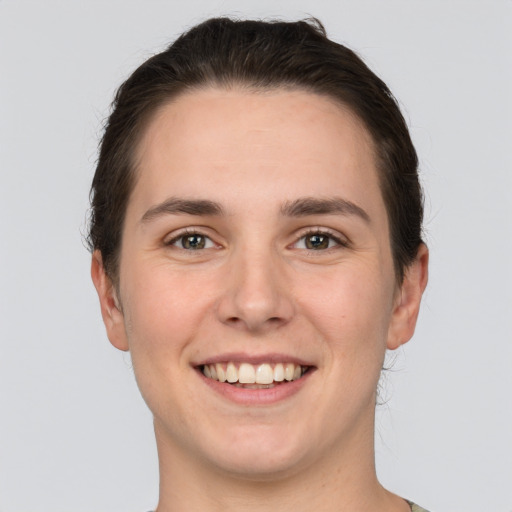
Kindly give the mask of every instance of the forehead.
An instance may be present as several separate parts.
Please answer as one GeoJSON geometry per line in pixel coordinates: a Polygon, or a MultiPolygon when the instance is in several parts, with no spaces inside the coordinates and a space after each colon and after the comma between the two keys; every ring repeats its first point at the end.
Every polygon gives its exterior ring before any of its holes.
{"type": "Polygon", "coordinates": [[[373,142],[362,122],[348,109],[328,98],[299,90],[265,90],[261,91],[206,89],[184,93],[160,108],[149,123],[136,151],[138,179],[129,207],[135,202],[147,205],[163,200],[168,195],[205,196],[212,199],[248,205],[248,200],[260,205],[273,199],[292,200],[298,195],[325,196],[337,193],[350,196],[351,200],[368,203],[371,199],[382,204],[376,169],[373,142]]]}

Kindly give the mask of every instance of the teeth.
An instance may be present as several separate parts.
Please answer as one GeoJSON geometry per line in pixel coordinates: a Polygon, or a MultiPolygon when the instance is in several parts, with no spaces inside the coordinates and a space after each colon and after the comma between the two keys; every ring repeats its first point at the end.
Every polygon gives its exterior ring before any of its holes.
{"type": "Polygon", "coordinates": [[[221,382],[226,382],[226,374],[222,365],[218,364],[216,364],[215,367],[217,375],[217,380],[221,382]]]}
{"type": "Polygon", "coordinates": [[[234,364],[230,362],[227,366],[226,373],[226,379],[229,383],[233,383],[238,381],[238,373],[236,368],[234,364]]]}
{"type": "Polygon", "coordinates": [[[283,364],[279,363],[275,365],[274,372],[274,381],[278,382],[282,382],[284,379],[284,368],[283,364]]]}
{"type": "Polygon", "coordinates": [[[243,388],[243,385],[261,385],[261,387],[271,387],[274,382],[292,381],[301,378],[307,369],[293,363],[278,363],[273,366],[267,363],[261,364],[256,366],[248,363],[241,363],[238,368],[233,362],[228,362],[227,365],[221,363],[206,365],[203,366],[203,374],[208,378],[222,382],[228,382],[243,388]]]}
{"type": "Polygon", "coordinates": [[[238,382],[243,383],[256,383],[256,373],[252,365],[246,363],[242,363],[239,368],[238,377],[238,382]]]}
{"type": "Polygon", "coordinates": [[[258,366],[256,373],[256,384],[270,384],[274,381],[273,374],[273,370],[269,364],[262,364],[258,366]]]}
{"type": "Polygon", "coordinates": [[[286,364],[284,368],[284,376],[287,381],[289,381],[293,380],[295,368],[295,365],[291,363],[287,364],[286,364]]]}

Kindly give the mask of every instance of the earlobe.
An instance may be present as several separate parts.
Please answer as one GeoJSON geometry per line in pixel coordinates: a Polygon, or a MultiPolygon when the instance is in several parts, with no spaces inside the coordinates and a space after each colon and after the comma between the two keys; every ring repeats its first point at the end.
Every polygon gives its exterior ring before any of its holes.
{"type": "Polygon", "coordinates": [[[429,254],[427,246],[422,243],[418,249],[417,255],[413,263],[405,269],[405,274],[403,282],[398,293],[388,334],[387,349],[394,350],[411,339],[414,332],[419,311],[422,296],[427,284],[428,278],[428,266],[429,254]]]}
{"type": "Polygon", "coordinates": [[[104,322],[108,337],[113,346],[120,350],[127,351],[129,350],[125,328],[124,317],[117,295],[115,287],[108,275],[106,274],[100,251],[96,250],[92,254],[91,269],[91,276],[99,298],[102,317],[104,322]]]}

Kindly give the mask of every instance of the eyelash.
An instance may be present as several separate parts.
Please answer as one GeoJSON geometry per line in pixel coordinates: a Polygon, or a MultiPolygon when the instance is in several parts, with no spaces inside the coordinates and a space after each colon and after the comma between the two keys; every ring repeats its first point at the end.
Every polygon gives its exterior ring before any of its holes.
{"type": "MultiPolygon", "coordinates": [[[[211,246],[215,245],[210,237],[202,233],[198,230],[187,228],[176,235],[171,239],[163,243],[167,246],[173,246],[182,239],[182,246],[183,242],[187,237],[191,237],[195,236],[203,238],[203,240],[207,240],[210,242],[211,246]]],[[[180,249],[187,251],[201,250],[210,248],[212,247],[207,247],[196,249],[187,249],[183,246],[179,247],[177,246],[180,249]]]]}
{"type": "Polygon", "coordinates": [[[305,250],[312,252],[321,252],[328,251],[334,249],[338,246],[347,248],[349,247],[349,243],[346,239],[339,236],[328,230],[317,228],[311,229],[303,233],[293,245],[297,245],[301,240],[305,240],[309,237],[313,236],[326,237],[331,241],[331,240],[335,242],[336,246],[332,247],[328,247],[324,249],[308,249],[306,246],[305,250]]]}
{"type": "MultiPolygon", "coordinates": [[[[175,246],[181,250],[190,251],[198,251],[211,248],[216,245],[215,244],[210,237],[204,234],[199,230],[188,228],[175,235],[172,239],[164,242],[164,246],[175,246]],[[208,245],[208,240],[210,246],[202,247],[194,249],[188,249],[183,246],[183,241],[188,237],[192,237],[196,236],[201,238],[205,241],[205,245],[208,245]],[[181,247],[175,245],[181,240],[181,247]]],[[[328,247],[320,249],[314,249],[305,247],[304,250],[311,252],[322,252],[337,248],[336,246],[345,247],[349,247],[349,242],[345,239],[325,229],[315,228],[302,233],[301,235],[291,246],[296,246],[301,241],[313,236],[326,237],[328,238],[328,245],[332,240],[337,245],[333,247],[328,247]]]]}

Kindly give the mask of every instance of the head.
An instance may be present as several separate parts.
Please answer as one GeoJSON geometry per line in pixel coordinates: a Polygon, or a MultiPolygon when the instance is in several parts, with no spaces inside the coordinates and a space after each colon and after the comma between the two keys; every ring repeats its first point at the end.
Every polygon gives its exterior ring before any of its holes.
{"type": "Polygon", "coordinates": [[[139,388],[153,413],[161,459],[191,463],[257,478],[269,478],[322,464],[323,472],[335,475],[343,458],[345,469],[372,459],[372,434],[376,389],[386,348],[396,348],[412,336],[426,277],[427,253],[420,236],[422,211],[416,156],[403,119],[387,87],[349,49],[328,40],[319,24],[242,22],[210,20],[181,36],[169,49],[144,63],[120,88],[103,139],[92,192],[91,242],[94,250],[92,271],[110,341],[118,348],[130,351],[139,388]]]}
{"type": "Polygon", "coordinates": [[[167,49],[142,64],[118,90],[101,144],[98,163],[91,190],[92,209],[89,240],[90,247],[101,252],[104,267],[113,282],[117,285],[120,250],[125,212],[137,177],[136,150],[148,124],[159,108],[185,92],[212,87],[224,88],[239,87],[254,90],[288,89],[305,91],[324,96],[350,110],[362,121],[372,138],[382,195],[385,203],[390,229],[390,239],[397,281],[401,282],[406,268],[414,259],[422,242],[421,235],[423,212],[422,194],[417,172],[418,160],[406,124],[395,99],[384,82],[373,73],[353,51],[328,39],[320,22],[315,20],[294,22],[236,21],[226,18],[208,20],[185,33],[167,49]]]}

